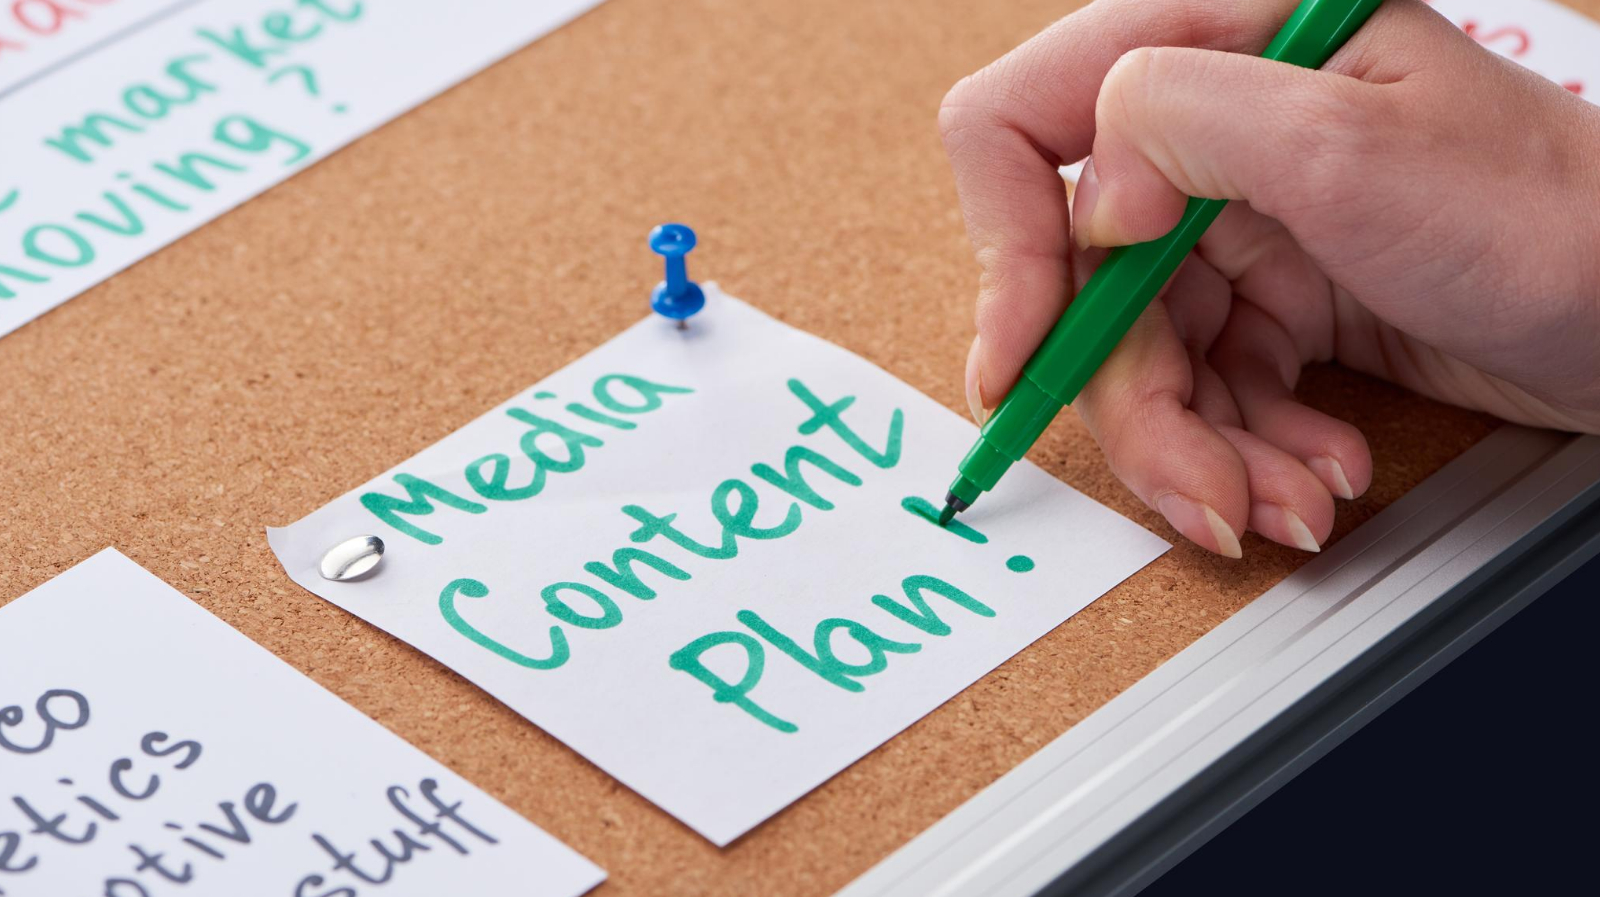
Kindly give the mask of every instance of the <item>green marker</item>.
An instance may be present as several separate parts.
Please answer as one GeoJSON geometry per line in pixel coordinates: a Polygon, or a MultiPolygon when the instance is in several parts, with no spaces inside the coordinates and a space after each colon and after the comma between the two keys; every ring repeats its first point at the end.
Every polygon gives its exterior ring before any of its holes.
{"type": "MultiPolygon", "coordinates": [[[[1023,457],[1062,408],[1069,405],[1173,274],[1226,204],[1226,200],[1190,198],[1180,224],[1160,239],[1113,250],[1073,301],[1027,363],[1020,378],[983,427],[978,441],[959,464],[959,475],[950,488],[939,521],[942,526],[971,505],[984,491],[992,490],[1008,467],[1023,457]]],[[[1303,0],[1263,54],[1264,58],[1307,68],[1319,68],[1369,17],[1383,0],[1303,0]]]]}

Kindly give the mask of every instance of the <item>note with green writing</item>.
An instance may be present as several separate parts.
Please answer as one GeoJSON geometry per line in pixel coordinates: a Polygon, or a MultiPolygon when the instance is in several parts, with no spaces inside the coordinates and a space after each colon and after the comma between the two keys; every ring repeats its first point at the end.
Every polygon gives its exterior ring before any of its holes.
{"type": "Polygon", "coordinates": [[[605,878],[598,867],[278,659],[113,549],[106,549],[0,609],[0,896],[430,896],[581,895],[605,878]]]}
{"type": "Polygon", "coordinates": [[[270,543],[293,580],[449,665],[719,845],[726,844],[912,723],[1164,552],[1165,542],[1025,462],[948,531],[936,525],[937,502],[975,431],[972,424],[859,357],[769,317],[707,284],[707,307],[684,332],[657,316],[644,321],[420,453],[287,528],[269,530],[270,543]],[[339,583],[321,579],[317,565],[328,547],[359,534],[376,534],[388,545],[383,562],[367,580],[339,583]]]}
{"type": "Polygon", "coordinates": [[[463,5],[409,0],[18,0],[0,8],[0,336],[10,331],[315,162],[600,2],[596,0],[477,0],[463,5]]]}

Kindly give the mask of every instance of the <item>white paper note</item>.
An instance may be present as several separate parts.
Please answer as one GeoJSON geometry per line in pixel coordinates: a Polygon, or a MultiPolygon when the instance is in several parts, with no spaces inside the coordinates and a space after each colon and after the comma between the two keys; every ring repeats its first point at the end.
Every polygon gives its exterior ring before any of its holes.
{"type": "Polygon", "coordinates": [[[419,647],[472,680],[719,845],[729,842],[924,715],[1165,551],[1168,544],[1025,462],[961,519],[974,533],[946,531],[902,507],[906,497],[937,505],[977,432],[971,423],[845,350],[781,323],[707,285],[708,305],[686,332],[651,317],[421,453],[288,528],[268,530],[272,547],[296,582],[419,647]],[[318,577],[318,560],[331,545],[364,532],[380,535],[389,545],[383,564],[367,582],[333,583],[318,577]]]}
{"type": "Polygon", "coordinates": [[[320,895],[347,890],[366,895],[579,895],[604,879],[597,867],[297,672],[114,550],[107,549],[3,608],[0,618],[0,895],[320,895]]]}
{"type": "MultiPolygon", "coordinates": [[[[600,0],[479,0],[463,5],[416,0],[196,0],[164,2],[62,0],[56,5],[84,13],[66,18],[50,33],[37,33],[0,14],[0,274],[0,335],[5,334],[590,8],[600,0]]],[[[24,0],[44,29],[47,3],[24,0]]]]}

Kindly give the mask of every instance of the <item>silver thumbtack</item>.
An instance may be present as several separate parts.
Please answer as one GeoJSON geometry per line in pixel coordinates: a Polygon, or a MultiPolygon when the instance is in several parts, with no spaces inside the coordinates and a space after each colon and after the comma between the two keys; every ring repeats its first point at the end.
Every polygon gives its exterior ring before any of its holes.
{"type": "Polygon", "coordinates": [[[380,564],[385,548],[383,540],[375,535],[363,535],[348,539],[336,545],[326,552],[319,565],[319,572],[324,579],[340,582],[356,581],[370,574],[380,564]]]}

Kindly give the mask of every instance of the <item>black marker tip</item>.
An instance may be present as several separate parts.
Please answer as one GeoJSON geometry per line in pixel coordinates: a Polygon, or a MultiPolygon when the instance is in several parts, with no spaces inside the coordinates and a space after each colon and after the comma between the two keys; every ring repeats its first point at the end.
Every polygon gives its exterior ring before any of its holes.
{"type": "Polygon", "coordinates": [[[947,492],[945,499],[945,504],[938,520],[939,527],[945,527],[957,514],[966,510],[970,504],[952,492],[947,492]]]}

